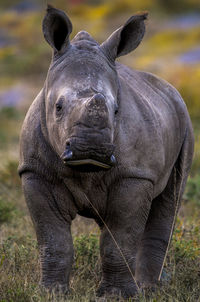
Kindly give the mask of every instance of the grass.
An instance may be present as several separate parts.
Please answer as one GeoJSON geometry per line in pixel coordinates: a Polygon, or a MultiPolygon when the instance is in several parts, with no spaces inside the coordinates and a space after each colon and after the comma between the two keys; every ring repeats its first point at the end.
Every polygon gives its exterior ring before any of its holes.
{"type": "MultiPolygon", "coordinates": [[[[63,297],[56,297],[47,293],[42,293],[38,285],[39,277],[39,263],[37,245],[34,234],[20,231],[20,236],[16,233],[9,237],[1,244],[0,251],[0,269],[1,273],[0,282],[0,293],[1,301],[12,302],[39,301],[66,301],[63,297]]],[[[199,259],[200,253],[198,245],[200,244],[199,232],[200,226],[190,229],[185,226],[183,230],[182,220],[179,219],[168,256],[167,262],[165,266],[165,271],[171,280],[166,282],[153,293],[147,292],[139,297],[139,301],[179,301],[198,301],[200,293],[199,267],[196,265],[199,259]],[[198,236],[198,244],[196,241],[198,236]]],[[[71,278],[71,288],[67,301],[95,301],[95,291],[99,282],[101,273],[100,270],[100,264],[98,242],[98,234],[86,234],[74,237],[75,255],[75,261],[71,278]]],[[[16,227],[24,226],[24,216],[16,227]]]]}
{"type": "Polygon", "coordinates": [[[9,203],[2,198],[0,198],[0,225],[6,222],[9,222],[11,220],[13,211],[14,211],[14,205],[11,203],[9,203]]]}

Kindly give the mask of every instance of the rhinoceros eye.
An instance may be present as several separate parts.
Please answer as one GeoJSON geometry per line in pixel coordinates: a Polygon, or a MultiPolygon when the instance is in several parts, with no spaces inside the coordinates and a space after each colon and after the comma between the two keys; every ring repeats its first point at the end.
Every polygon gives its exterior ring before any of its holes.
{"type": "Polygon", "coordinates": [[[60,104],[56,104],[56,111],[59,112],[62,110],[62,105],[60,104]]]}
{"type": "Polygon", "coordinates": [[[59,113],[59,116],[62,111],[63,105],[63,100],[64,102],[63,97],[61,97],[57,102],[55,106],[56,106],[56,114],[58,115],[59,113]]]}

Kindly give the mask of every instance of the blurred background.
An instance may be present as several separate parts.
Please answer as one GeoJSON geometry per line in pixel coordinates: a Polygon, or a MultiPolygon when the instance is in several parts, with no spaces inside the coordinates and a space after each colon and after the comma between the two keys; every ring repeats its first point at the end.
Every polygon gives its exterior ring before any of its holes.
{"type": "MultiPolygon", "coordinates": [[[[147,10],[149,13],[144,40],[136,50],[127,56],[120,58],[121,62],[133,68],[152,72],[164,78],[177,88],[184,98],[194,124],[194,128],[198,130],[198,120],[200,116],[200,0],[194,0],[115,0],[60,0],[52,1],[47,2],[66,11],[73,23],[73,32],[71,38],[79,31],[83,29],[91,33],[96,40],[101,43],[117,28],[123,24],[131,15],[139,11],[147,10]]],[[[0,112],[0,162],[5,163],[7,158],[18,159],[18,136],[21,123],[21,118],[43,85],[51,58],[51,50],[49,46],[44,40],[41,28],[42,19],[45,13],[46,1],[28,0],[24,1],[14,0],[1,0],[0,5],[0,112]]],[[[197,162],[199,157],[197,155],[193,167],[193,173],[200,172],[200,166],[197,162]]],[[[198,133],[196,137],[198,145],[198,133]]]]}
{"type": "MultiPolygon", "coordinates": [[[[49,0],[48,3],[65,11],[71,19],[73,26],[72,38],[79,30],[86,30],[101,44],[112,32],[123,24],[133,14],[144,10],[149,12],[149,16],[146,26],[146,34],[140,46],[132,53],[119,59],[121,62],[133,68],[152,72],[168,81],[178,89],[186,103],[192,120],[196,140],[194,160],[191,173],[178,219],[177,230],[174,235],[172,249],[178,251],[177,257],[183,254],[194,260],[200,257],[200,221],[200,99],[200,0],[106,0],[49,0]]],[[[21,191],[17,170],[19,149],[19,133],[26,111],[43,85],[51,58],[51,50],[43,37],[41,26],[46,7],[46,1],[32,0],[0,0],[0,7],[0,242],[4,252],[0,253],[0,269],[5,270],[6,257],[12,259],[12,251],[18,251],[21,262],[28,245],[28,254],[32,255],[34,266],[36,262],[34,234],[21,191]]],[[[81,232],[98,234],[97,228],[86,220],[81,221],[73,229],[74,236],[79,236],[81,232]]],[[[0,288],[0,296],[7,293],[6,301],[11,301],[6,290],[11,284],[3,273],[0,288]]],[[[9,269],[13,264],[16,268],[15,260],[10,260],[6,264],[9,269]]],[[[18,301],[16,297],[14,301],[18,301]]]]}

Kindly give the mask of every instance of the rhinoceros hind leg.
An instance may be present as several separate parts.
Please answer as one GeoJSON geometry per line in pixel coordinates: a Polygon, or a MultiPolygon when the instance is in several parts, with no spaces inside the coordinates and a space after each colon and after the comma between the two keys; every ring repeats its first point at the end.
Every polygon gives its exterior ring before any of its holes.
{"type": "Polygon", "coordinates": [[[151,286],[157,282],[160,278],[160,276],[168,246],[170,240],[174,225],[175,218],[177,213],[178,205],[176,201],[174,196],[176,188],[175,184],[173,182],[173,178],[176,171],[173,171],[165,191],[152,201],[152,205],[145,229],[137,255],[136,266],[136,277],[139,282],[145,287],[151,286]]]}
{"type": "Polygon", "coordinates": [[[192,160],[193,148],[192,136],[186,137],[178,158],[173,168],[166,187],[163,192],[152,201],[152,205],[138,252],[136,262],[136,277],[137,281],[147,287],[157,283],[157,281],[160,281],[165,260],[172,235],[180,201],[183,193],[192,160]]]}

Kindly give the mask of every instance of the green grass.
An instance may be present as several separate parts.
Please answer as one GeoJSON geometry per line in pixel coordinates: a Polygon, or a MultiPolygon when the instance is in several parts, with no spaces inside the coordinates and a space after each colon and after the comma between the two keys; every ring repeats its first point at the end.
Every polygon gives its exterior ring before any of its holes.
{"type": "MultiPolygon", "coordinates": [[[[13,302],[38,301],[46,301],[47,297],[53,301],[64,301],[63,297],[57,297],[53,294],[43,293],[38,286],[39,276],[39,261],[36,241],[29,233],[22,236],[13,235],[7,238],[0,247],[0,269],[1,273],[0,282],[0,293],[1,301],[13,302]]],[[[182,233],[181,227],[177,226],[167,260],[165,267],[166,274],[170,276],[170,280],[157,288],[156,292],[152,293],[150,291],[140,296],[139,301],[194,301],[198,301],[200,290],[199,269],[197,265],[199,255],[199,251],[193,242],[197,239],[187,239],[187,230],[185,230],[186,235],[181,234],[181,243],[180,240],[180,233],[182,233]]],[[[72,273],[71,280],[71,288],[68,296],[67,301],[95,301],[95,291],[100,279],[100,264],[98,244],[98,234],[79,235],[74,238],[75,248],[75,262],[72,273]]],[[[189,231],[193,238],[199,235],[196,229],[189,231]]]]}
{"type": "Polygon", "coordinates": [[[199,174],[194,177],[188,179],[187,186],[185,192],[185,198],[189,201],[187,202],[192,202],[197,205],[198,205],[200,211],[200,176],[199,174]]]}
{"type": "Polygon", "coordinates": [[[12,219],[13,213],[13,212],[15,208],[13,204],[4,200],[4,199],[0,197],[0,225],[6,222],[8,222],[12,219]]]}

